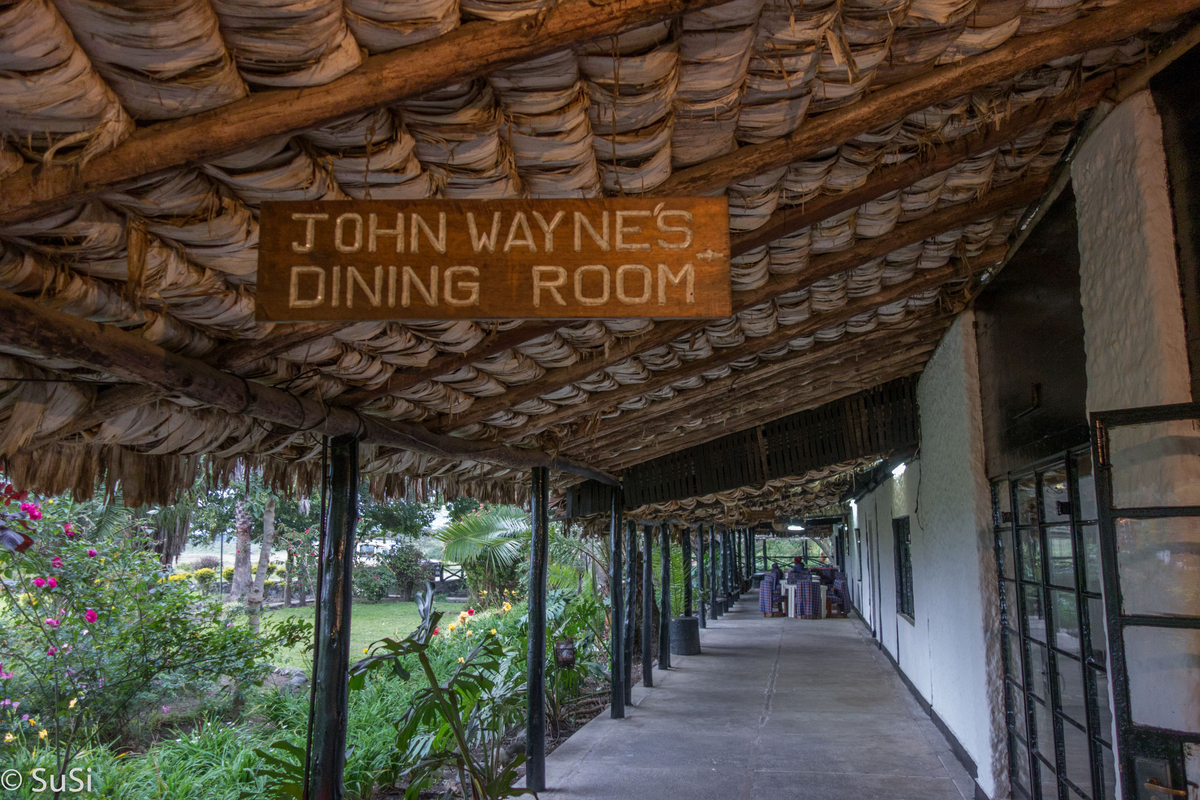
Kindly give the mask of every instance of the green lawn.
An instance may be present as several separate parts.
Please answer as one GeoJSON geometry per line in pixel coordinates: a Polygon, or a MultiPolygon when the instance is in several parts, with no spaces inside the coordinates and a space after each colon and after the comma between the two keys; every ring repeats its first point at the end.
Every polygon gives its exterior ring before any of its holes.
{"type": "MultiPolygon", "coordinates": [[[[361,656],[363,648],[384,637],[402,638],[415,629],[420,621],[414,602],[393,602],[370,604],[356,602],[352,608],[351,639],[351,662],[361,656]]],[[[281,651],[274,661],[278,666],[299,667],[311,673],[311,652],[306,653],[303,644],[286,651],[281,651]]],[[[286,616],[298,617],[312,624],[315,610],[310,606],[303,608],[280,609],[264,614],[263,621],[268,624],[281,620],[286,616]]],[[[452,616],[467,606],[461,604],[438,601],[435,608],[452,616]]]]}

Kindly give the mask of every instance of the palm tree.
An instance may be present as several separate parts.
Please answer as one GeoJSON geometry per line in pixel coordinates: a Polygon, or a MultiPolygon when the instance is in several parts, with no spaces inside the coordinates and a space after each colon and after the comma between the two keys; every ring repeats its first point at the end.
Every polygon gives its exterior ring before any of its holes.
{"type": "Polygon", "coordinates": [[[450,523],[435,533],[435,537],[443,543],[443,560],[459,564],[474,574],[474,578],[480,585],[470,587],[473,593],[484,592],[493,597],[499,596],[501,590],[516,577],[514,571],[523,559],[531,534],[530,518],[526,513],[513,506],[497,506],[467,515],[456,522],[450,523]]]}

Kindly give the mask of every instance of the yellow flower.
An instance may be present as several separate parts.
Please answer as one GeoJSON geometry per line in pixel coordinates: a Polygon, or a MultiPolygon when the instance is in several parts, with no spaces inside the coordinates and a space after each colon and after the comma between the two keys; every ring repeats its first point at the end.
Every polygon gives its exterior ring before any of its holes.
{"type": "Polygon", "coordinates": [[[6,733],[4,739],[5,743],[10,743],[16,739],[12,733],[6,733]]]}
{"type": "Polygon", "coordinates": [[[469,630],[466,632],[466,636],[470,636],[473,635],[473,632],[469,630]]]}
{"type": "Polygon", "coordinates": [[[40,739],[45,740],[48,736],[48,731],[45,729],[40,730],[38,735],[40,739]]]}
{"type": "Polygon", "coordinates": [[[458,663],[465,663],[465,659],[463,657],[459,657],[458,659],[458,663]]]}
{"type": "Polygon", "coordinates": [[[363,653],[366,654],[369,652],[369,648],[364,647],[363,649],[363,653]]]}
{"type": "Polygon", "coordinates": [[[497,633],[497,629],[493,628],[489,630],[491,635],[496,635],[497,633]]]}
{"type": "Polygon", "coordinates": [[[73,709],[77,704],[77,698],[73,698],[70,702],[69,705],[69,709],[73,709]]]}
{"type": "Polygon", "coordinates": [[[32,727],[36,727],[37,723],[36,719],[31,719],[27,720],[29,725],[32,729],[32,727]]]}
{"type": "Polygon", "coordinates": [[[507,612],[511,610],[512,607],[510,603],[506,602],[503,606],[503,611],[507,612]]]}

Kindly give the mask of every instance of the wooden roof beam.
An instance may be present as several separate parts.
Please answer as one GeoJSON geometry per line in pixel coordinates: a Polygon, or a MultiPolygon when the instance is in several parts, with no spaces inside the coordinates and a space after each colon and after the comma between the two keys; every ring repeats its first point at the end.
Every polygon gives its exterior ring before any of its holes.
{"type": "MultiPolygon", "coordinates": [[[[1045,178],[1040,176],[1012,184],[990,192],[978,201],[940,210],[912,222],[900,224],[886,236],[861,241],[848,250],[814,257],[805,271],[789,275],[772,275],[764,286],[748,292],[733,292],[733,313],[770,300],[780,294],[806,286],[816,280],[859,265],[873,258],[936,233],[951,229],[988,214],[1032,202],[1044,190],[1045,178]]],[[[550,371],[541,379],[527,385],[511,388],[501,396],[478,400],[463,414],[441,416],[436,427],[442,432],[454,431],[484,420],[496,412],[510,408],[586,378],[625,359],[703,330],[705,323],[680,320],[660,323],[643,336],[620,340],[601,355],[583,358],[571,366],[550,371]]]]}
{"type": "MultiPolygon", "coordinates": [[[[427,42],[368,58],[360,68],[323,86],[260,92],[218,109],[141,128],[120,145],[81,166],[27,166],[0,182],[0,218],[13,222],[31,219],[168,169],[207,161],[272,136],[297,132],[378,107],[568,46],[660,19],[717,4],[718,0],[562,0],[544,13],[507,22],[472,22],[427,42]]],[[[704,195],[743,179],[808,156],[879,125],[949,97],[955,97],[1056,59],[1129,37],[1153,24],[1172,19],[1200,7],[1200,0],[1125,0],[1114,6],[1042,34],[1016,38],[995,49],[882,90],[850,106],[813,117],[791,135],[766,144],[747,147],[680,172],[650,194],[655,196],[704,195]]]]}
{"type": "Polygon", "coordinates": [[[603,464],[607,469],[615,471],[664,455],[702,444],[725,435],[808,409],[869,389],[882,383],[921,371],[936,347],[935,342],[902,357],[878,366],[869,371],[841,378],[826,391],[818,394],[812,392],[796,394],[795,401],[785,406],[778,406],[754,416],[743,416],[735,427],[713,425],[680,436],[665,436],[660,440],[635,450],[627,447],[616,446],[611,448],[617,452],[603,464]]]}
{"type": "Polygon", "coordinates": [[[1168,21],[1200,8],[1200,0],[1124,0],[1115,5],[1041,34],[1014,38],[992,50],[940,68],[880,90],[849,106],[810,118],[794,133],[767,143],[742,147],[732,153],[678,172],[647,195],[662,197],[704,195],[719,191],[739,181],[800,160],[860,134],[941,101],[958,97],[1060,58],[1082,53],[1105,44],[1121,41],[1157,23],[1168,21]]]}
{"type": "Polygon", "coordinates": [[[255,92],[243,100],[180,119],[141,127],[119,145],[81,165],[55,166],[29,165],[0,182],[0,219],[12,222],[30,219],[169,169],[207,161],[274,136],[295,133],[431,91],[582,42],[716,4],[723,0],[561,0],[535,15],[502,22],[469,22],[432,40],[367,58],[360,67],[326,85],[255,92]]]}
{"type": "Polygon", "coordinates": [[[364,442],[390,446],[443,458],[477,461],[520,470],[541,466],[616,485],[614,476],[573,461],[538,451],[519,449],[493,443],[469,441],[432,432],[420,426],[362,415],[348,409],[328,408],[316,401],[238,378],[197,360],[174,354],[113,326],[86,321],[0,289],[0,315],[7,323],[0,327],[0,348],[13,355],[71,362],[107,373],[118,379],[148,386],[168,395],[176,395],[235,414],[244,415],[289,428],[331,436],[355,433],[364,442]]]}
{"type": "Polygon", "coordinates": [[[682,391],[673,399],[657,403],[639,411],[624,412],[618,417],[600,421],[597,427],[579,438],[570,438],[564,446],[564,452],[580,452],[599,447],[608,447],[613,440],[635,431],[652,436],[678,427],[686,418],[701,419],[738,415],[737,404],[744,401],[761,406],[769,405],[770,391],[781,386],[795,386],[799,376],[828,365],[842,368],[849,362],[860,361],[938,340],[951,320],[913,315],[898,325],[882,326],[871,332],[831,342],[816,342],[814,347],[779,361],[774,361],[753,370],[733,373],[696,389],[682,391]],[[721,400],[719,409],[706,401],[721,400]]]}

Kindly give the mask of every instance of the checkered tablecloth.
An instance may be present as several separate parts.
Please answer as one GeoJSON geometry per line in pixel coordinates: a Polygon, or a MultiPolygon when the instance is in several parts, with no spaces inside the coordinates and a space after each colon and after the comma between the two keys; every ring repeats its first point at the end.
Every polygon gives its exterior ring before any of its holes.
{"type": "Polygon", "coordinates": [[[767,572],[762,578],[759,589],[759,609],[761,613],[773,613],[778,605],[780,598],[780,590],[776,576],[772,572],[767,572]]]}
{"type": "Polygon", "coordinates": [[[820,585],[809,580],[797,582],[796,595],[796,617],[811,619],[819,618],[821,597],[820,585]]]}

